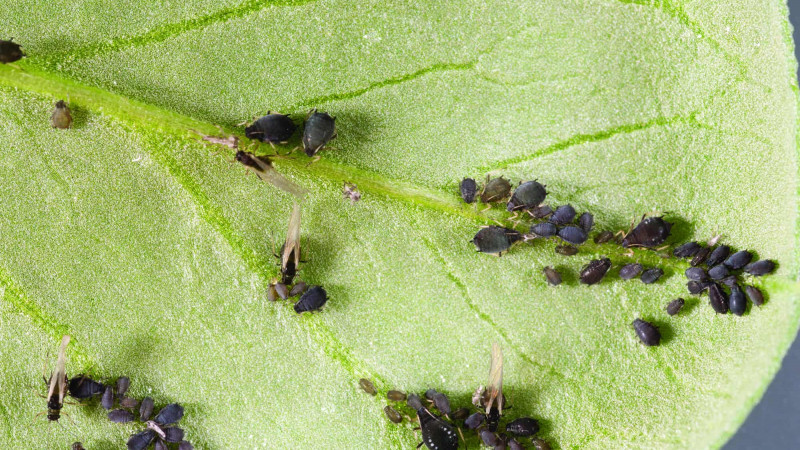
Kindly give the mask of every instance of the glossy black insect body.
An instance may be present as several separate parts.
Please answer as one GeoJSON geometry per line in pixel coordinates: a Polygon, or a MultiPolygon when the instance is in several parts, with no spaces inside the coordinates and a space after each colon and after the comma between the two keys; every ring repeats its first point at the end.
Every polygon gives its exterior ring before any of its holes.
{"type": "Polygon", "coordinates": [[[477,184],[475,180],[471,178],[464,178],[460,184],[460,193],[462,198],[464,202],[469,204],[474,203],[477,192],[477,184]]]}
{"type": "Polygon", "coordinates": [[[423,442],[430,450],[456,450],[458,447],[458,436],[454,427],[440,418],[435,416],[426,407],[422,406],[416,409],[420,424],[423,442]]]}
{"type": "Polygon", "coordinates": [[[752,253],[745,251],[739,251],[728,257],[723,263],[724,265],[733,270],[737,270],[742,268],[746,266],[752,259],[752,253]]]}
{"type": "Polygon", "coordinates": [[[247,138],[262,141],[260,142],[281,143],[286,142],[295,131],[296,125],[288,115],[267,112],[268,114],[258,119],[249,126],[245,128],[245,134],[247,138]]]}
{"type": "Polygon", "coordinates": [[[447,416],[452,412],[450,403],[449,399],[445,394],[436,392],[432,399],[434,406],[443,414],[447,416]]]}
{"type": "Polygon", "coordinates": [[[745,291],[747,295],[751,302],[757,306],[762,306],[764,302],[763,294],[759,289],[755,287],[750,285],[745,285],[745,291]]]}
{"type": "Polygon", "coordinates": [[[657,327],[646,321],[637,318],[633,321],[632,325],[638,337],[643,344],[647,346],[655,346],[659,345],[661,339],[661,335],[657,327]]]}
{"type": "Polygon", "coordinates": [[[102,394],[105,390],[106,386],[105,385],[83,375],[79,375],[70,379],[68,383],[68,392],[71,397],[81,400],[93,397],[93,396],[102,394]]]}
{"type": "Polygon", "coordinates": [[[149,420],[149,419],[152,414],[154,407],[154,400],[149,397],[145,397],[142,401],[140,405],[139,411],[140,419],[141,421],[145,421],[149,420]]]}
{"type": "Polygon", "coordinates": [[[738,284],[734,284],[730,287],[731,291],[729,298],[729,308],[732,313],[738,316],[742,316],[746,309],[746,299],[745,294],[742,290],[738,284]]]}
{"type": "Polygon", "coordinates": [[[729,275],[729,271],[727,267],[723,264],[719,264],[710,268],[708,271],[708,276],[713,280],[721,280],[729,275]]]}
{"type": "Polygon", "coordinates": [[[562,280],[561,275],[555,270],[551,267],[548,266],[543,269],[543,272],[546,278],[547,282],[551,285],[556,286],[561,284],[562,280]]]}
{"type": "Polygon", "coordinates": [[[605,230],[601,232],[596,236],[595,235],[594,241],[595,243],[600,244],[605,243],[611,241],[614,237],[614,235],[611,231],[605,230]]]}
{"type": "Polygon", "coordinates": [[[661,268],[652,268],[644,271],[641,275],[641,281],[646,284],[652,284],[656,282],[663,276],[664,272],[661,268]]]}
{"type": "Polygon", "coordinates": [[[752,275],[756,276],[760,276],[765,275],[770,273],[774,270],[775,266],[774,262],[770,260],[760,260],[755,262],[748,264],[744,267],[744,271],[752,275]]]}
{"type": "Polygon", "coordinates": [[[166,425],[178,422],[183,416],[184,412],[184,408],[179,404],[175,403],[171,403],[162,408],[153,420],[159,424],[166,425]]]}
{"type": "Polygon", "coordinates": [[[671,316],[678,314],[685,304],[685,300],[682,298],[677,298],[668,303],[665,309],[667,313],[671,316]]]}
{"type": "Polygon", "coordinates": [[[497,178],[492,179],[487,176],[487,181],[480,195],[481,201],[484,203],[500,202],[507,198],[510,192],[511,188],[510,182],[501,176],[497,178]]]}
{"type": "Polygon", "coordinates": [[[151,429],[148,429],[131,436],[127,442],[127,446],[128,450],[144,450],[155,440],[157,435],[156,432],[151,429]]]}
{"type": "Polygon", "coordinates": [[[629,233],[625,237],[622,242],[622,247],[626,247],[638,246],[650,248],[656,247],[664,243],[670,235],[670,231],[673,224],[662,219],[662,217],[648,217],[643,220],[629,233]]]}
{"type": "Polygon", "coordinates": [[[592,214],[588,212],[585,212],[579,217],[578,222],[580,228],[584,230],[588,234],[592,230],[594,223],[594,218],[592,214]]]}
{"type": "Polygon", "coordinates": [[[479,434],[484,445],[489,446],[487,447],[495,448],[501,444],[501,440],[497,434],[488,429],[483,429],[485,430],[481,430],[479,434]]]}
{"type": "Polygon", "coordinates": [[[469,429],[475,429],[479,427],[484,421],[486,417],[485,413],[481,412],[476,412],[478,413],[474,413],[465,419],[464,425],[469,429]]]}
{"type": "Polygon", "coordinates": [[[562,255],[567,256],[573,256],[577,254],[578,252],[578,248],[571,245],[559,245],[555,247],[555,252],[562,255]]]}
{"type": "Polygon", "coordinates": [[[55,103],[55,107],[51,115],[51,125],[53,128],[64,129],[69,129],[73,121],[70,110],[62,99],[55,103]]]}
{"type": "Polygon", "coordinates": [[[709,287],[713,283],[708,281],[691,281],[687,283],[687,288],[690,294],[695,295],[699,295],[709,287]]]}
{"type": "Polygon", "coordinates": [[[510,248],[512,244],[522,239],[522,235],[515,230],[497,226],[489,226],[478,231],[472,241],[479,251],[485,253],[494,254],[499,256],[510,248]]]}
{"type": "Polygon", "coordinates": [[[603,258],[590,261],[590,263],[583,267],[580,273],[580,280],[582,284],[592,285],[601,281],[611,266],[611,261],[607,258],[603,258]]]}
{"type": "Polygon", "coordinates": [[[558,231],[558,237],[567,242],[571,244],[578,245],[582,244],[587,240],[588,236],[586,232],[582,229],[578,227],[574,226],[565,226],[558,231]]]}
{"type": "Polygon", "coordinates": [[[541,237],[551,237],[557,234],[558,230],[555,224],[548,222],[543,222],[541,223],[537,223],[532,225],[530,229],[531,232],[541,237]]]}
{"type": "Polygon", "coordinates": [[[297,303],[294,304],[294,309],[297,313],[312,312],[320,309],[327,301],[327,292],[320,286],[313,286],[301,296],[297,303]]]}
{"type": "Polygon", "coordinates": [[[619,274],[620,278],[624,280],[628,280],[636,277],[642,272],[643,268],[642,264],[636,263],[629,263],[621,268],[619,274]]]}
{"type": "Polygon", "coordinates": [[[116,409],[108,412],[108,418],[111,422],[118,423],[125,423],[130,422],[134,420],[134,415],[130,411],[123,409],[116,409]]]}
{"type": "Polygon", "coordinates": [[[567,204],[558,207],[550,218],[549,220],[553,223],[560,225],[562,225],[570,223],[574,220],[576,213],[575,209],[571,205],[567,204]]]}
{"type": "Polygon", "coordinates": [[[710,304],[717,314],[727,314],[729,306],[728,302],[728,298],[726,294],[722,288],[716,283],[713,283],[708,286],[709,302],[710,304]]]}
{"type": "Polygon", "coordinates": [[[521,417],[523,418],[518,418],[506,424],[506,431],[517,436],[527,437],[536,434],[540,428],[538,421],[529,417],[521,417]]]}
{"type": "Polygon", "coordinates": [[[315,155],[328,144],[330,140],[334,139],[336,135],[335,118],[326,113],[320,113],[313,109],[305,124],[302,139],[302,143],[305,153],[310,157],[315,155]]]}
{"type": "Polygon", "coordinates": [[[391,390],[387,392],[387,399],[394,401],[402,401],[406,400],[407,397],[405,393],[397,390],[391,390]]]}
{"type": "Polygon", "coordinates": [[[113,407],[114,401],[114,397],[112,388],[109,385],[105,390],[102,396],[101,401],[101,405],[104,409],[109,410],[113,407]]]}
{"type": "Polygon", "coordinates": [[[172,443],[177,443],[182,441],[184,436],[184,430],[178,427],[169,427],[163,429],[165,434],[164,441],[172,443]]]}
{"type": "Polygon", "coordinates": [[[400,413],[395,409],[392,406],[386,405],[384,409],[385,414],[390,421],[394,423],[398,424],[402,422],[402,417],[400,413]]]}
{"type": "Polygon", "coordinates": [[[707,259],[711,251],[708,247],[702,247],[691,260],[690,265],[694,267],[698,266],[704,263],[707,259]]]}
{"type": "Polygon", "coordinates": [[[122,376],[117,379],[116,384],[116,392],[117,396],[121,398],[125,396],[130,386],[130,379],[126,376],[122,376]]]}
{"type": "Polygon", "coordinates": [[[681,245],[673,250],[673,255],[680,258],[684,258],[693,257],[702,247],[696,241],[692,241],[681,245]]]}
{"type": "Polygon", "coordinates": [[[367,393],[373,396],[377,394],[377,391],[374,385],[370,380],[363,378],[359,379],[359,384],[362,390],[363,390],[367,393]]]}
{"type": "Polygon", "coordinates": [[[691,267],[687,269],[686,268],[685,273],[686,277],[690,280],[699,281],[705,281],[709,279],[708,275],[704,269],[699,267],[691,267]]]}
{"type": "Polygon", "coordinates": [[[7,41],[3,40],[0,40],[0,63],[9,63],[17,61],[25,56],[21,49],[20,45],[13,42],[13,38],[7,41]]]}
{"type": "Polygon", "coordinates": [[[526,181],[528,182],[521,183],[514,192],[507,205],[507,210],[509,211],[534,208],[543,202],[547,194],[545,186],[535,181],[526,181]]]}
{"type": "Polygon", "coordinates": [[[718,265],[724,262],[728,257],[730,253],[730,247],[725,245],[721,245],[713,249],[710,254],[706,262],[709,267],[713,267],[718,265]]]}

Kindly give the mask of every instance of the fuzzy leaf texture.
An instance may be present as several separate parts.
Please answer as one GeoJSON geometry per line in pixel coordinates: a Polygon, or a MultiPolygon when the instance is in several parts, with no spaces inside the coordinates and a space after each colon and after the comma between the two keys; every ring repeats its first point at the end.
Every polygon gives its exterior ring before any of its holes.
{"type": "Polygon", "coordinates": [[[511,414],[539,417],[544,438],[558,448],[717,448],[736,430],[776,371],[798,327],[797,180],[797,87],[787,11],[783,1],[466,1],[458,2],[315,0],[189,0],[156,6],[142,0],[103,4],[88,0],[14,1],[0,9],[0,32],[22,44],[28,58],[0,68],[0,401],[2,448],[65,448],[76,439],[89,448],[119,448],[138,426],[109,423],[99,407],[64,406],[74,421],[62,427],[31,419],[43,409],[42,360],[53,360],[61,334],[70,333],[67,373],[132,378],[129,395],[185,405],[181,426],[197,448],[413,448],[416,442],[411,424],[394,425],[382,415],[387,389],[421,392],[432,387],[449,394],[454,407],[465,406],[476,385],[486,383],[492,341],[505,350],[504,387],[511,414]],[[705,298],[687,297],[683,274],[687,263],[638,249],[631,259],[614,245],[585,245],[574,258],[555,254],[553,241],[519,245],[501,259],[477,253],[469,241],[480,226],[508,216],[500,207],[485,213],[458,200],[458,183],[465,175],[481,179],[488,173],[547,184],[549,204],[569,204],[595,214],[598,229],[620,230],[647,211],[667,211],[677,220],[671,243],[723,234],[725,243],[780,262],[777,274],[755,282],[767,293],[767,303],[742,317],[714,315],[705,298]],[[307,189],[301,232],[304,254],[299,279],[324,286],[330,299],[321,314],[297,316],[288,302],[268,303],[265,286],[279,273],[271,242],[283,240],[293,199],[229,163],[231,151],[199,141],[195,133],[218,134],[215,123],[242,137],[238,123],[273,110],[301,119],[312,106],[336,116],[339,136],[311,167],[305,156],[276,160],[277,171],[307,189]],[[663,279],[652,286],[611,276],[596,286],[578,285],[575,274],[586,262],[604,254],[617,266],[634,261],[666,270],[663,279]],[[629,325],[638,316],[662,326],[663,345],[645,349],[629,325]],[[74,129],[57,131],[48,125],[52,104],[63,97],[73,109],[74,129]],[[540,270],[546,265],[564,269],[564,284],[550,288],[540,270]],[[341,196],[342,181],[356,182],[364,197],[355,206],[341,196]],[[684,312],[670,319],[663,307],[678,295],[688,298],[684,312]],[[358,378],[370,378],[381,393],[373,398],[358,389],[358,378]]]}

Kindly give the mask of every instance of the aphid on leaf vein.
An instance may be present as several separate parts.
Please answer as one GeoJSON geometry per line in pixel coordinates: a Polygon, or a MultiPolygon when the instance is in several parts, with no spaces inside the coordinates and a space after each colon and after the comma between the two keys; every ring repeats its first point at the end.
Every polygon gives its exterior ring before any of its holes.
{"type": "Polygon", "coordinates": [[[478,187],[476,181],[471,178],[464,178],[461,182],[459,187],[461,196],[464,202],[470,204],[474,202],[477,192],[478,187]]]}
{"type": "Polygon", "coordinates": [[[62,99],[55,103],[55,107],[51,115],[51,124],[53,128],[64,129],[69,129],[73,121],[70,110],[66,105],[66,104],[62,99]]]}
{"type": "Polygon", "coordinates": [[[622,246],[627,248],[637,246],[651,248],[657,247],[665,242],[670,235],[671,228],[673,224],[664,220],[662,217],[649,217],[643,218],[639,224],[623,237],[622,246]]]}
{"type": "Polygon", "coordinates": [[[320,159],[316,154],[325,147],[330,141],[336,137],[335,117],[330,116],[328,113],[319,113],[316,109],[312,109],[309,114],[305,122],[302,140],[302,145],[307,156],[316,158],[314,160],[320,159]]]}
{"type": "Polygon", "coordinates": [[[256,120],[250,125],[245,128],[245,134],[247,138],[267,142],[271,145],[275,143],[285,143],[291,136],[295,130],[296,126],[289,116],[268,111],[267,115],[256,120]]]}
{"type": "Polygon", "coordinates": [[[301,198],[306,194],[306,190],[300,187],[277,172],[274,168],[270,159],[266,156],[257,156],[249,152],[238,150],[235,156],[235,160],[243,164],[248,170],[253,172],[262,180],[278,188],[299,198],[301,198]]]}
{"type": "Polygon", "coordinates": [[[56,365],[48,381],[49,387],[47,398],[47,418],[51,421],[58,421],[60,417],[64,397],[67,392],[68,379],[65,372],[66,360],[66,348],[70,340],[70,335],[64,335],[59,350],[56,365]]]}
{"type": "Polygon", "coordinates": [[[72,397],[81,400],[93,397],[93,396],[101,394],[105,391],[105,385],[94,380],[84,375],[79,375],[70,379],[68,383],[68,394],[72,397]]]}

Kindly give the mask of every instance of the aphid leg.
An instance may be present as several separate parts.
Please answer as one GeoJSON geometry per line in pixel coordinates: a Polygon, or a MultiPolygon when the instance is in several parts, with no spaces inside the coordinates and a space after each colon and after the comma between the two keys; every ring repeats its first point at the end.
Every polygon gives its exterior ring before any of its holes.
{"type": "Polygon", "coordinates": [[[316,162],[320,160],[321,158],[321,156],[319,155],[315,155],[311,160],[306,166],[307,167],[316,162]]]}
{"type": "Polygon", "coordinates": [[[463,433],[460,427],[456,427],[462,441],[463,442],[464,442],[465,447],[467,446],[466,441],[464,437],[463,433]]]}
{"type": "Polygon", "coordinates": [[[309,110],[307,114],[306,119],[307,121],[311,116],[311,115],[317,112],[317,108],[313,108],[309,110]]]}
{"type": "Polygon", "coordinates": [[[668,248],[670,246],[668,245],[664,245],[666,246],[659,247],[655,249],[657,251],[661,251],[668,248]]]}
{"type": "Polygon", "coordinates": [[[34,422],[41,416],[47,413],[46,409],[45,411],[40,412],[35,415],[32,421],[33,422],[34,422]]]}
{"type": "Polygon", "coordinates": [[[491,205],[487,205],[484,209],[479,212],[482,213],[483,213],[492,209],[491,205]]]}
{"type": "Polygon", "coordinates": [[[504,224],[499,221],[495,219],[493,219],[491,220],[499,226],[502,227],[504,227],[504,224]]]}

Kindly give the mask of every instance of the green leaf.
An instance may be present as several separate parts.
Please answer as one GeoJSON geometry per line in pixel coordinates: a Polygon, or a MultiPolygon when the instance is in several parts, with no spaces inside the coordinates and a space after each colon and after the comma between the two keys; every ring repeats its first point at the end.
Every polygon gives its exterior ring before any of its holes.
{"type": "Polygon", "coordinates": [[[199,447],[410,448],[417,442],[410,424],[392,425],[382,414],[387,389],[419,392],[434,386],[464,406],[477,385],[487,382],[490,344],[497,340],[505,354],[505,391],[514,416],[530,414],[543,422],[542,436],[559,448],[716,447],[736,430],[775,372],[798,327],[796,69],[785,4],[756,2],[593,1],[491,2],[210,1],[196,0],[160,7],[136,0],[100,8],[93,2],[38,2],[19,0],[0,10],[5,33],[22,43],[29,58],[0,69],[0,257],[0,410],[6,432],[0,436],[3,448],[63,448],[76,439],[90,448],[118,448],[138,427],[108,423],[99,407],[64,406],[76,424],[59,427],[30,421],[46,404],[30,390],[44,391],[40,376],[44,354],[52,358],[62,333],[72,335],[67,372],[132,378],[131,395],[186,405],[185,436],[199,447]],[[517,180],[537,178],[549,187],[548,202],[593,211],[600,229],[618,230],[648,210],[668,211],[676,220],[673,243],[724,234],[724,242],[779,261],[778,274],[755,281],[769,295],[766,305],[741,317],[715,315],[704,299],[688,298],[689,310],[672,319],[662,310],[669,300],[685,294],[684,263],[638,249],[631,259],[618,246],[589,244],[571,259],[554,253],[552,241],[519,245],[500,259],[477,253],[468,241],[480,226],[509,216],[499,207],[487,213],[459,201],[456,187],[463,176],[484,177],[488,172],[517,180]],[[242,132],[235,124],[274,109],[300,118],[312,106],[335,114],[340,135],[315,165],[303,157],[275,160],[278,171],[311,191],[303,204],[302,241],[306,259],[299,278],[326,287],[330,300],[321,314],[297,316],[288,302],[268,303],[265,286],[278,273],[271,242],[283,239],[293,199],[225,161],[231,155],[198,140],[197,133],[242,132]],[[597,255],[608,255],[616,265],[634,260],[666,269],[665,279],[652,286],[611,276],[597,286],[578,286],[574,273],[597,255]],[[629,327],[636,316],[655,321],[666,335],[661,347],[644,348],[629,327]],[[76,120],[72,130],[52,130],[47,119],[54,100],[68,98],[76,120]],[[541,268],[555,264],[571,276],[557,289],[546,285],[541,268]],[[340,196],[343,180],[358,183],[364,198],[354,206],[340,196]],[[372,378],[381,394],[372,398],[357,388],[360,377],[372,378]]]}

